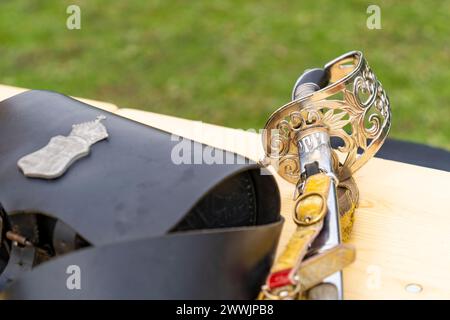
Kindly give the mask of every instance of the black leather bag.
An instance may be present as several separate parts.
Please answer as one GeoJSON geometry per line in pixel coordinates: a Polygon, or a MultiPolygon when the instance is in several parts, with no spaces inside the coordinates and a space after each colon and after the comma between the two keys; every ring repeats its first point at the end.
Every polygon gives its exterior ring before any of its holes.
{"type": "Polygon", "coordinates": [[[22,299],[254,299],[270,268],[281,231],[280,202],[278,189],[272,176],[261,174],[259,165],[247,160],[240,164],[174,164],[171,160],[171,151],[178,142],[172,140],[170,134],[93,107],[63,95],[45,91],[30,91],[0,102],[0,197],[3,225],[0,252],[0,289],[6,298],[22,299]],[[104,123],[109,133],[109,138],[92,146],[90,154],[73,164],[63,176],[54,180],[26,178],[17,166],[18,159],[46,145],[53,136],[69,134],[72,125],[92,120],[100,115],[106,116],[104,123]],[[72,265],[79,266],[81,289],[68,289],[67,283],[72,265]],[[6,232],[11,230],[27,239],[32,246],[16,244],[7,237],[6,232]]]}

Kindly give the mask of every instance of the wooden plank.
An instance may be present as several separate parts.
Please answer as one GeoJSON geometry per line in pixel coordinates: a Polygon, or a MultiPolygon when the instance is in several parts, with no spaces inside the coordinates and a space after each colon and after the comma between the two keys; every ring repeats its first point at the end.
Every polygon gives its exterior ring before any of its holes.
{"type": "MultiPolygon", "coordinates": [[[[2,101],[13,96],[24,92],[30,90],[28,89],[22,88],[9,86],[5,85],[0,85],[0,101],[2,101]]],[[[73,98],[85,103],[110,112],[115,112],[118,108],[117,106],[111,103],[104,102],[95,100],[73,97],[73,98]]]]}
{"type": "MultiPolygon", "coordinates": [[[[357,211],[353,234],[350,242],[357,248],[357,260],[344,270],[345,294],[346,299],[450,299],[450,207],[448,199],[449,195],[450,173],[403,163],[374,158],[357,173],[356,178],[360,191],[360,205],[357,211]],[[406,286],[410,284],[418,284],[423,290],[418,293],[407,292],[406,286]]],[[[221,148],[245,155],[255,160],[259,159],[262,154],[260,138],[257,134],[208,124],[200,124],[192,121],[130,109],[120,109],[118,114],[164,130],[221,148]],[[254,146],[259,146],[256,152],[254,146]]],[[[279,248],[284,247],[295,227],[291,219],[293,186],[277,177],[282,197],[282,214],[286,220],[279,248]]]]}

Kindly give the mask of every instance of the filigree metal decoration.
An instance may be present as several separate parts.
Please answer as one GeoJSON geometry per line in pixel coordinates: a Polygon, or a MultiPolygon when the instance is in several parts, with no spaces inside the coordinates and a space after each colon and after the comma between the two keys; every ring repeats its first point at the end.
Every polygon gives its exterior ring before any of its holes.
{"type": "Polygon", "coordinates": [[[300,179],[300,167],[297,142],[299,135],[315,128],[326,128],[330,136],[340,141],[340,146],[334,150],[340,161],[338,172],[340,180],[350,176],[372,157],[382,145],[389,131],[391,119],[389,100],[382,86],[368,65],[361,52],[351,52],[332,61],[325,66],[325,70],[329,73],[329,82],[328,86],[309,95],[293,101],[283,106],[273,113],[266,124],[263,142],[267,156],[275,162],[279,174],[288,181],[295,183],[300,179]]]}

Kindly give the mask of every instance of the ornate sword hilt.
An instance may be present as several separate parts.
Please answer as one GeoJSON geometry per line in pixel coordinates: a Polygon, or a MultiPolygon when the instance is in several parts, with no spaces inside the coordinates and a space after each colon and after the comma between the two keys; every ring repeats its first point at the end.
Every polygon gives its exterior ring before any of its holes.
{"type": "MultiPolygon", "coordinates": [[[[301,180],[301,168],[298,142],[300,135],[304,136],[306,130],[314,131],[318,126],[327,130],[329,136],[341,141],[341,145],[332,150],[338,157],[340,163],[337,174],[340,180],[344,180],[349,177],[367,162],[380,148],[388,134],[391,121],[391,116],[389,100],[381,84],[377,79],[360,51],[354,51],[343,55],[326,64],[324,69],[315,69],[307,71],[299,80],[294,88],[293,96],[294,100],[276,110],[270,117],[265,126],[265,132],[263,136],[263,145],[267,156],[276,167],[280,176],[294,184],[301,180]],[[317,70],[323,70],[322,75],[314,84],[318,86],[318,90],[311,90],[302,95],[302,90],[306,87],[301,85],[308,82],[308,78],[313,78],[315,71],[317,76],[317,70]]],[[[307,138],[302,145],[307,148],[311,145],[307,138]]]]}
{"type": "MultiPolygon", "coordinates": [[[[308,168],[315,163],[317,173],[328,176],[330,181],[329,188],[326,192],[321,191],[326,207],[327,214],[314,224],[301,225],[297,217],[309,209],[314,215],[314,207],[308,208],[313,201],[306,201],[304,196],[298,197],[294,212],[294,220],[298,226],[296,233],[281,256],[282,265],[292,265],[288,272],[289,284],[298,291],[304,291],[297,286],[303,282],[299,277],[306,248],[310,257],[321,255],[341,245],[338,202],[336,189],[340,181],[347,180],[377,152],[386,138],[391,124],[391,115],[388,97],[368,65],[361,52],[354,51],[343,55],[325,65],[323,69],[307,70],[297,81],[294,87],[291,102],[283,106],[273,113],[266,124],[263,136],[263,143],[267,158],[276,169],[279,175],[290,182],[296,184],[296,194],[302,194],[305,190],[305,184],[309,184],[310,199],[320,196],[314,189],[314,183],[308,182],[311,176],[308,168]],[[317,228],[320,232],[309,232],[312,227],[317,228]],[[298,249],[299,254],[292,254],[294,248],[298,249]],[[335,140],[331,147],[330,138],[335,140]],[[303,238],[301,243],[295,238],[303,238]]],[[[336,289],[335,299],[342,299],[342,277],[340,271],[324,279],[336,289]]],[[[272,273],[263,291],[266,297],[281,297],[280,292],[287,295],[284,289],[276,290],[268,290],[272,273]]]]}

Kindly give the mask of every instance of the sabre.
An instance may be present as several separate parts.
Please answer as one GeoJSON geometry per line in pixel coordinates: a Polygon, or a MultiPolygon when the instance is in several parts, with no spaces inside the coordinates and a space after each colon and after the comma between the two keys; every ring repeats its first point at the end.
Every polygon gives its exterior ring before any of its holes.
{"type": "MultiPolygon", "coordinates": [[[[333,168],[332,159],[332,151],[328,129],[324,126],[319,126],[310,130],[306,130],[299,135],[297,142],[299,161],[302,165],[300,168],[300,176],[308,177],[306,169],[309,166],[316,166],[318,170],[328,174],[331,178],[330,185],[326,202],[328,211],[325,217],[322,229],[308,250],[318,254],[339,245],[341,242],[340,225],[336,191],[338,180],[333,168]]],[[[316,69],[304,73],[297,81],[293,89],[292,100],[302,99],[320,89],[319,81],[325,74],[325,70],[316,69]],[[309,79],[312,74],[322,75],[321,78],[313,79],[309,79]]],[[[324,279],[323,283],[328,283],[332,285],[331,290],[331,297],[339,300],[343,299],[343,294],[342,271],[339,271],[324,279]]]]}
{"type": "Polygon", "coordinates": [[[292,101],[275,111],[266,123],[263,140],[266,157],[275,168],[280,176],[295,185],[293,219],[297,227],[288,244],[273,266],[259,297],[263,299],[343,299],[343,282],[341,269],[354,260],[354,248],[342,243],[343,234],[347,238],[351,230],[354,211],[358,201],[358,191],[352,175],[378,151],[388,134],[391,122],[389,99],[360,51],[353,51],[338,57],[321,68],[307,70],[297,79],[292,92],[292,101]],[[330,143],[331,137],[340,143],[339,147],[330,143]],[[310,280],[320,278],[322,283],[310,280]]]}

